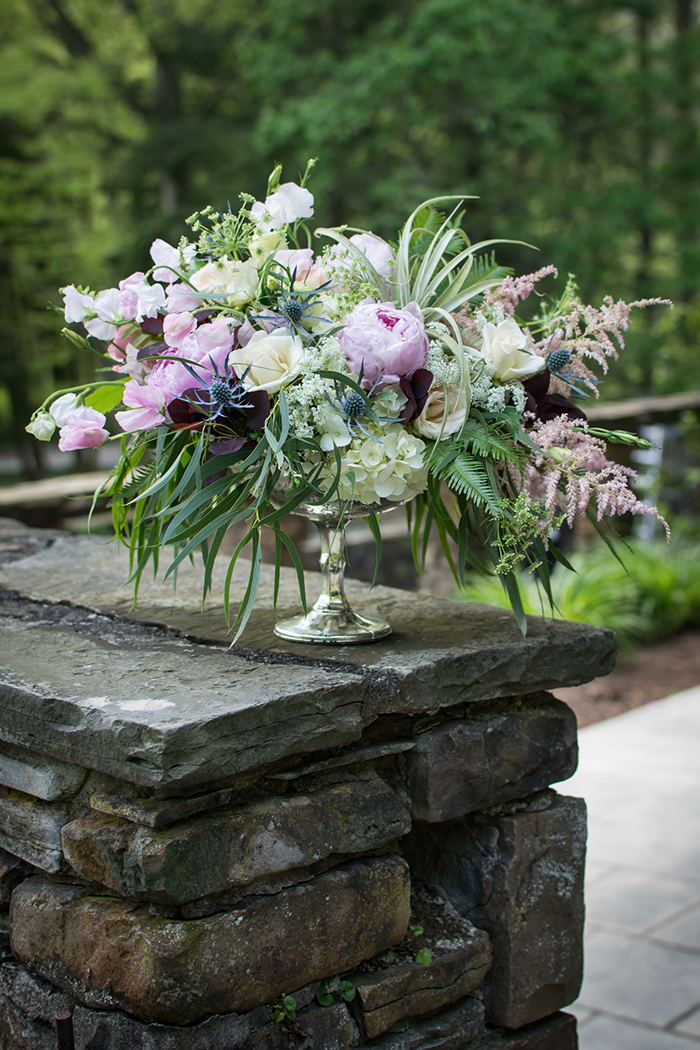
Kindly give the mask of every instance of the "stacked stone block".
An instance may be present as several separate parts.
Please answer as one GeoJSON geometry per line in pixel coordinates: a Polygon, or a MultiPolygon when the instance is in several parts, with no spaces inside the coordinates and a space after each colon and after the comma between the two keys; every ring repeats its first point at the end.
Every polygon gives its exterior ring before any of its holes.
{"type": "Polygon", "coordinates": [[[264,594],[244,648],[228,649],[220,612],[215,606],[198,613],[186,575],[175,598],[152,588],[131,611],[119,589],[124,567],[114,549],[60,536],[45,549],[13,522],[3,533],[14,559],[0,569],[0,847],[0,902],[7,906],[5,959],[0,966],[0,1047],[7,1050],[55,1048],[57,1014],[71,1012],[76,1047],[86,1050],[274,1050],[291,1047],[448,1050],[452,1047],[574,1050],[575,1022],[559,1011],[576,998],[580,981],[585,808],[549,788],[574,773],[577,733],[573,713],[546,691],[609,672],[615,652],[609,631],[537,621],[523,640],[505,612],[378,589],[357,602],[374,601],[395,626],[395,637],[374,645],[326,652],[275,640],[264,594]]]}

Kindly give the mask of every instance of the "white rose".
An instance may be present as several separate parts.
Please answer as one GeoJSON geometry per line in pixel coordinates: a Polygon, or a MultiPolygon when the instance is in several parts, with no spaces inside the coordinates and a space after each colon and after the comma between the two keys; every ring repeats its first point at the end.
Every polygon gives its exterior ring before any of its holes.
{"type": "Polygon", "coordinates": [[[50,440],[56,428],[56,424],[53,417],[48,413],[44,412],[39,414],[32,422],[25,427],[26,431],[31,434],[39,440],[44,441],[50,440]]]}
{"type": "Polygon", "coordinates": [[[415,429],[424,437],[435,440],[455,433],[461,430],[467,414],[466,388],[461,384],[449,386],[447,393],[447,414],[445,418],[446,395],[444,386],[440,385],[431,388],[421,413],[415,421],[415,429]]]}
{"type": "Polygon", "coordinates": [[[543,371],[546,365],[545,360],[526,348],[528,344],[527,336],[519,327],[513,318],[508,317],[496,325],[491,322],[485,323],[483,331],[483,342],[480,353],[495,369],[494,378],[503,382],[514,380],[524,380],[543,371]]]}
{"type": "Polygon", "coordinates": [[[245,346],[234,349],[228,357],[228,363],[240,377],[249,368],[244,380],[245,386],[251,389],[259,389],[274,393],[288,383],[297,375],[303,359],[303,346],[298,336],[290,334],[287,329],[278,329],[271,332],[257,331],[245,346]]]}
{"type": "Polygon", "coordinates": [[[251,218],[256,222],[263,233],[268,233],[290,223],[302,218],[312,217],[314,213],[314,198],[310,191],[293,183],[286,183],[279,186],[276,192],[268,196],[264,203],[255,202],[250,210],[251,218]]]}
{"type": "Polygon", "coordinates": [[[243,306],[252,300],[257,292],[258,274],[254,261],[250,259],[243,262],[224,259],[217,263],[209,262],[192,276],[191,285],[200,292],[227,296],[228,303],[233,306],[243,306]]]}
{"type": "Polygon", "coordinates": [[[79,403],[77,394],[69,393],[61,396],[51,404],[48,411],[58,427],[61,428],[65,426],[71,416],[77,411],[79,403]]]}

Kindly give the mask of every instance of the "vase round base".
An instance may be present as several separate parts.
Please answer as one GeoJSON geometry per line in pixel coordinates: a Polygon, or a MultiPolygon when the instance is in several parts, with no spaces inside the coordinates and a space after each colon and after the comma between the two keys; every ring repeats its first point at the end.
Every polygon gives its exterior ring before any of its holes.
{"type": "Polygon", "coordinates": [[[296,616],[278,621],[274,629],[276,635],[288,641],[341,645],[371,643],[387,636],[392,632],[389,623],[381,619],[361,616],[344,604],[334,607],[323,602],[322,597],[307,615],[296,616]]]}

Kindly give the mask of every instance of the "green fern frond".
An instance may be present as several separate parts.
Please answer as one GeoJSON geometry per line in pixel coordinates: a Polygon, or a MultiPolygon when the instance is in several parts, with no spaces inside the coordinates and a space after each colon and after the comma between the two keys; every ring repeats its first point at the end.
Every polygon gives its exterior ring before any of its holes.
{"type": "Polygon", "coordinates": [[[486,506],[492,514],[497,515],[501,512],[501,499],[493,474],[490,474],[482,460],[466,451],[460,451],[440,472],[435,472],[448,486],[453,491],[459,494],[468,496],[476,506],[486,506]]]}

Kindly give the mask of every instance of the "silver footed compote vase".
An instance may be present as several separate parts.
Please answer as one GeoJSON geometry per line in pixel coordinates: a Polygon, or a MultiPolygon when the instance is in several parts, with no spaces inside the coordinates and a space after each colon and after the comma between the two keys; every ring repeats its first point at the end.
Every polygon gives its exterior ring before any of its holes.
{"type": "MultiPolygon", "coordinates": [[[[394,501],[383,500],[370,506],[358,501],[343,503],[339,501],[318,504],[301,502],[292,512],[314,522],[318,529],[321,543],[320,564],[322,579],[322,593],[308,613],[279,620],[274,629],[276,636],[295,642],[343,645],[369,643],[388,636],[391,632],[391,626],[385,619],[362,616],[353,610],[344,591],[344,574],[347,561],[345,527],[348,522],[367,516],[369,510],[377,512],[399,506],[409,500],[394,501]]],[[[289,495],[289,489],[279,485],[272,500],[278,507],[284,504],[289,495]]]]}

